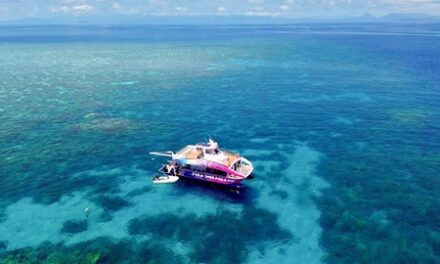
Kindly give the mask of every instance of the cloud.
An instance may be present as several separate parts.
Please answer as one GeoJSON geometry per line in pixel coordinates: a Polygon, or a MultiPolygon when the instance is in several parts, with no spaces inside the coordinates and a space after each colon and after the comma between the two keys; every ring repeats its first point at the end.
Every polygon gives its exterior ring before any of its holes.
{"type": "Polygon", "coordinates": [[[186,7],[182,7],[178,6],[177,8],[176,6],[176,11],[179,12],[186,12],[187,10],[187,8],[186,7]]]}
{"type": "Polygon", "coordinates": [[[63,0],[60,2],[68,4],[73,4],[71,3],[75,4],[79,4],[77,3],[81,4],[85,2],[84,0],[63,0]]]}
{"type": "Polygon", "coordinates": [[[88,13],[94,10],[94,8],[92,5],[85,4],[81,5],[67,6],[68,5],[51,7],[49,9],[50,12],[57,13],[62,13],[79,14],[83,14],[88,13]]]}
{"type": "Polygon", "coordinates": [[[254,4],[263,4],[264,2],[264,0],[248,0],[249,3],[254,4]]]}
{"type": "Polygon", "coordinates": [[[149,0],[149,3],[155,5],[160,5],[165,4],[165,1],[163,0],[149,0]]]}
{"type": "Polygon", "coordinates": [[[381,0],[377,6],[376,4],[376,9],[381,9],[381,14],[384,15],[388,13],[422,13],[434,15],[438,16],[440,13],[440,0],[381,0]]]}
{"type": "Polygon", "coordinates": [[[122,3],[119,2],[114,2],[112,5],[112,9],[119,13],[124,14],[136,14],[140,12],[140,9],[136,8],[127,7],[120,4],[122,3]]]}
{"type": "Polygon", "coordinates": [[[217,7],[218,14],[219,13],[224,13],[226,10],[226,8],[222,6],[221,6],[217,7]]]}
{"type": "Polygon", "coordinates": [[[246,14],[244,15],[249,16],[258,16],[269,17],[273,17],[280,16],[280,13],[276,12],[257,11],[248,11],[244,13],[246,14]]]}
{"type": "Polygon", "coordinates": [[[240,1],[232,0],[210,1],[178,0],[0,0],[0,20],[7,20],[30,17],[48,17],[55,16],[59,18],[59,14],[78,15],[87,15],[94,14],[109,17],[116,14],[161,15],[171,16],[224,15],[280,16],[291,17],[349,17],[370,14],[379,16],[394,13],[424,13],[438,16],[440,12],[440,0],[246,0],[240,1]]]}
{"type": "Polygon", "coordinates": [[[248,16],[262,16],[271,17],[280,16],[280,12],[273,12],[267,11],[263,8],[259,6],[255,6],[257,7],[252,8],[252,10],[245,12],[245,15],[248,16]]]}
{"type": "MultiPolygon", "coordinates": [[[[433,0],[382,0],[385,2],[391,4],[399,5],[416,4],[433,3],[437,2],[433,0]]],[[[438,1],[437,3],[439,3],[438,1]]]]}
{"type": "Polygon", "coordinates": [[[78,5],[71,7],[72,10],[76,12],[82,12],[86,13],[91,11],[95,8],[93,6],[84,4],[85,5],[78,5]]]}
{"type": "Polygon", "coordinates": [[[118,10],[122,8],[120,3],[119,2],[115,2],[112,4],[112,8],[116,10],[118,10]]]}

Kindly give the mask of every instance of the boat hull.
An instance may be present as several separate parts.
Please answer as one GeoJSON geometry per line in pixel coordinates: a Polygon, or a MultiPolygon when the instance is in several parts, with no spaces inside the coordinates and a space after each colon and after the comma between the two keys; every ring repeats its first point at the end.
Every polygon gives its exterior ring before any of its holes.
{"type": "Polygon", "coordinates": [[[212,183],[221,185],[234,188],[235,187],[240,186],[241,184],[242,179],[232,179],[204,173],[202,172],[198,172],[186,170],[181,171],[183,172],[178,176],[185,178],[197,180],[212,183]]]}

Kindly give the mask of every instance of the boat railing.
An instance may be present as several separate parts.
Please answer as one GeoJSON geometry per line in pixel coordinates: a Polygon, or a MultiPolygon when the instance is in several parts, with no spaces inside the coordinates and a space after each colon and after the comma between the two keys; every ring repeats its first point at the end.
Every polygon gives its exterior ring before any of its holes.
{"type": "Polygon", "coordinates": [[[243,178],[236,175],[231,174],[221,175],[211,173],[204,171],[199,171],[191,169],[185,168],[182,169],[182,173],[183,175],[184,171],[189,171],[193,173],[197,173],[201,175],[211,176],[214,177],[225,179],[229,178],[230,179],[241,179],[243,178]]]}

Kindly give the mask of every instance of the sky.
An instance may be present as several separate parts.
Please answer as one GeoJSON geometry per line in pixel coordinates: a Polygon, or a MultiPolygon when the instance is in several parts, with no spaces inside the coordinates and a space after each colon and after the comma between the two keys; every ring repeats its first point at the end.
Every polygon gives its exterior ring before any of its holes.
{"type": "Polygon", "coordinates": [[[117,15],[146,16],[227,16],[235,15],[299,18],[309,17],[314,18],[351,17],[369,14],[377,16],[381,16],[393,13],[422,13],[432,15],[440,15],[440,0],[211,0],[81,0],[0,0],[0,21],[28,18],[91,17],[109,17],[117,15]]]}

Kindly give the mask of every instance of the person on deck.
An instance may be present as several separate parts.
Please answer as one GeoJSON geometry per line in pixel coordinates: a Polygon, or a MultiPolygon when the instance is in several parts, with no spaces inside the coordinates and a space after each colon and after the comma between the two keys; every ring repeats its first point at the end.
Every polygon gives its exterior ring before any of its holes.
{"type": "Polygon", "coordinates": [[[173,175],[176,176],[176,169],[174,164],[167,164],[166,167],[168,173],[173,175]]]}

